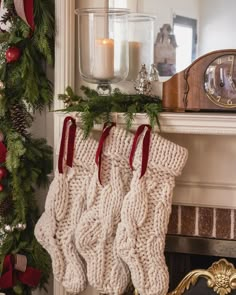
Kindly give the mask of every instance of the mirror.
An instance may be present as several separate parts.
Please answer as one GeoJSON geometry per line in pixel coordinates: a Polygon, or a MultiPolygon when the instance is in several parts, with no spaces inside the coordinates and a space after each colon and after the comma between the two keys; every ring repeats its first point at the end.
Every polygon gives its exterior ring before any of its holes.
{"type": "Polygon", "coordinates": [[[109,0],[109,6],[129,7],[134,12],[141,12],[157,16],[157,23],[155,31],[155,40],[157,36],[164,24],[169,24],[173,30],[170,34],[171,35],[176,37],[176,69],[171,71],[179,72],[188,66],[196,58],[208,52],[215,50],[228,48],[229,49],[236,48],[236,35],[234,31],[234,27],[236,23],[235,13],[236,9],[236,0],[230,0],[164,0],[109,0]],[[196,31],[191,35],[191,30],[186,22],[194,20],[196,31]],[[196,48],[191,48],[192,44],[196,48]]]}
{"type": "Polygon", "coordinates": [[[170,24],[173,31],[169,33],[176,38],[176,71],[179,72],[188,66],[196,58],[208,52],[215,50],[229,48],[236,48],[236,35],[234,31],[236,23],[235,15],[236,7],[236,0],[227,0],[225,1],[219,0],[145,0],[137,0],[136,6],[138,11],[156,15],[157,17],[157,23],[155,35],[156,36],[164,24],[170,24]]]}
{"type": "MultiPolygon", "coordinates": [[[[159,34],[162,28],[166,34],[168,43],[176,41],[174,68],[172,64],[173,53],[170,49],[170,57],[164,55],[169,52],[164,48],[162,52],[164,53],[162,69],[158,68],[161,75],[161,81],[165,81],[176,72],[183,70],[197,58],[211,51],[222,49],[232,49],[236,48],[236,35],[234,31],[234,26],[236,23],[235,13],[236,9],[236,0],[164,0],[89,0],[85,1],[81,0],[76,0],[76,7],[104,7],[128,8],[133,12],[138,12],[156,16],[157,21],[155,26],[154,39],[156,44],[159,34]],[[168,34],[176,39],[168,39],[168,34]],[[170,29],[164,26],[169,25],[170,29]],[[191,32],[191,25],[193,29],[191,32]]],[[[156,56],[161,56],[160,52],[156,51],[156,56]]]]}

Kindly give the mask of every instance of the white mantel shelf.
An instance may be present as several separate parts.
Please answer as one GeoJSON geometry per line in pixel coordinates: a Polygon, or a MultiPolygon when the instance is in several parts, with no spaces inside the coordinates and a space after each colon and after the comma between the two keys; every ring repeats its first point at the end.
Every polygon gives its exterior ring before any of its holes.
{"type": "Polygon", "coordinates": [[[236,114],[216,113],[203,113],[197,112],[199,113],[161,113],[160,118],[161,128],[162,132],[171,133],[194,134],[220,135],[236,135],[236,114]]]}
{"type": "MultiPolygon", "coordinates": [[[[236,114],[216,113],[176,113],[164,112],[160,114],[160,118],[161,132],[168,133],[191,134],[221,135],[236,135],[236,114]]],[[[137,113],[132,125],[134,130],[138,126],[142,124],[148,124],[148,119],[146,114],[137,113]]],[[[113,121],[120,125],[125,127],[125,119],[124,114],[120,113],[113,113],[112,115],[113,121]]],[[[79,114],[74,113],[70,114],[66,114],[71,115],[77,118],[78,122],[80,122],[80,118],[79,114]]],[[[102,125],[97,125],[94,129],[102,129],[102,125]]],[[[66,115],[65,113],[60,113],[59,116],[65,117],[66,115]]]]}

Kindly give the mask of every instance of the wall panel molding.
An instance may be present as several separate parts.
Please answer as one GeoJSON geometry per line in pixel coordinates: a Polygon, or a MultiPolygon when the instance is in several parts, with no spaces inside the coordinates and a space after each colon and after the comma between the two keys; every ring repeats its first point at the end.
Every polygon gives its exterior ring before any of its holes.
{"type": "MultiPolygon", "coordinates": [[[[55,3],[56,32],[55,47],[55,77],[54,108],[55,110],[60,108],[64,105],[57,98],[58,94],[64,93],[65,89],[68,85],[74,88],[75,76],[75,12],[75,0],[56,0],[55,3]]],[[[60,126],[61,122],[60,117],[57,113],[54,113],[54,146],[56,150],[59,139],[60,133],[60,126]]],[[[67,294],[60,284],[54,280],[54,295],[65,295],[67,294]]]]}

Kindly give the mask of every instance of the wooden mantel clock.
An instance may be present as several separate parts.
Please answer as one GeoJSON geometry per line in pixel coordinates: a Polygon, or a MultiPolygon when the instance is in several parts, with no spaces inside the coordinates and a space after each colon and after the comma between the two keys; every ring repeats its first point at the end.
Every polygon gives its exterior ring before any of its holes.
{"type": "Polygon", "coordinates": [[[167,81],[163,83],[163,109],[169,111],[198,111],[202,110],[217,111],[236,111],[236,49],[225,49],[211,52],[202,56],[196,60],[188,67],[184,70],[176,74],[167,81]]]}

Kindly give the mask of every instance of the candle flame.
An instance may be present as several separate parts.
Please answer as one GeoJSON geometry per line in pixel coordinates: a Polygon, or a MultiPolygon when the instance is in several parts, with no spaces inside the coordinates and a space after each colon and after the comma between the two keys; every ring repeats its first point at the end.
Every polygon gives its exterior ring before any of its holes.
{"type": "Polygon", "coordinates": [[[105,38],[107,39],[97,39],[96,42],[98,44],[105,45],[109,45],[113,46],[114,44],[114,40],[112,39],[105,38]]]}
{"type": "Polygon", "coordinates": [[[102,42],[103,44],[107,44],[111,42],[111,40],[109,39],[103,39],[102,42]]]}

